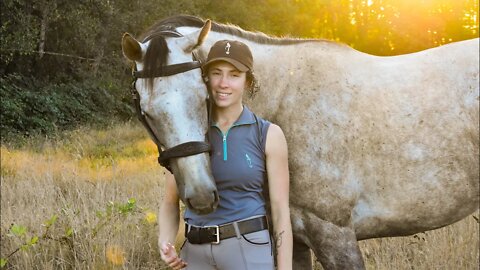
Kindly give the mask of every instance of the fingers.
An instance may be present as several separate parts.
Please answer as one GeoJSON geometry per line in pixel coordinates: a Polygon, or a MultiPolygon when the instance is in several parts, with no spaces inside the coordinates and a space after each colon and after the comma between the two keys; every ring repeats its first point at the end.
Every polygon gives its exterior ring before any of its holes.
{"type": "Polygon", "coordinates": [[[175,261],[174,261],[170,264],[168,265],[171,267],[176,270],[179,269],[185,268],[187,264],[180,258],[177,257],[175,261]]]}
{"type": "Polygon", "coordinates": [[[161,257],[164,262],[172,268],[176,270],[178,270],[186,267],[187,263],[180,258],[179,258],[173,245],[169,243],[162,243],[161,248],[161,257]]]}

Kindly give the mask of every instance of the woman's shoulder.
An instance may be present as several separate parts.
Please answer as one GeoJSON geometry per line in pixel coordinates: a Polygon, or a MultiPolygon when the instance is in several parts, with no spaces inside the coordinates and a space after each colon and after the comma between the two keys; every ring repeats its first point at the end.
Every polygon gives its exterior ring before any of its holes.
{"type": "Polygon", "coordinates": [[[281,127],[273,123],[272,122],[269,126],[266,138],[265,152],[267,156],[271,155],[275,155],[279,154],[283,155],[284,151],[286,154],[287,144],[285,136],[281,127]]]}
{"type": "Polygon", "coordinates": [[[271,138],[275,138],[276,139],[284,137],[284,135],[283,131],[280,126],[279,126],[276,124],[270,122],[268,129],[267,138],[267,139],[271,138]]]}

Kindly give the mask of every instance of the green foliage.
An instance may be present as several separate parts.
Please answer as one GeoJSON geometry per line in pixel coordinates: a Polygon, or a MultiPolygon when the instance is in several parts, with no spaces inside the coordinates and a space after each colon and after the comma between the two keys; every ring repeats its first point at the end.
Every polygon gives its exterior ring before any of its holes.
{"type": "MultiPolygon", "coordinates": [[[[73,243],[73,238],[75,233],[75,229],[65,224],[57,224],[57,221],[60,215],[54,214],[43,223],[42,226],[44,231],[40,236],[34,235],[30,237],[31,231],[26,227],[22,225],[14,224],[10,227],[8,236],[18,238],[20,241],[18,248],[11,252],[4,258],[0,258],[0,268],[5,267],[8,263],[8,259],[20,251],[27,252],[32,247],[38,244],[42,244],[46,245],[49,241],[54,241],[65,245],[74,250],[73,243]],[[54,226],[65,226],[64,234],[52,232],[54,226]]],[[[137,206],[137,202],[135,198],[130,198],[124,203],[113,202],[113,201],[108,202],[104,210],[97,211],[98,223],[89,229],[93,238],[103,229],[114,220],[119,220],[120,218],[124,218],[129,214],[135,214],[133,213],[143,214],[143,209],[137,206]]],[[[145,224],[144,218],[141,214],[139,217],[139,222],[145,224]]],[[[68,214],[63,210],[61,218],[66,219],[68,214]]]]}
{"type": "Polygon", "coordinates": [[[3,258],[0,258],[0,268],[3,268],[8,262],[8,260],[3,258]]]}
{"type": "Polygon", "coordinates": [[[115,220],[127,215],[133,213],[137,210],[136,200],[134,198],[130,198],[125,204],[117,203],[110,201],[106,206],[105,210],[96,212],[97,217],[99,218],[99,222],[96,224],[92,230],[92,237],[96,237],[98,233],[106,224],[111,223],[112,220],[115,220]]]}
{"type": "Polygon", "coordinates": [[[12,134],[28,135],[34,133],[52,133],[59,129],[71,128],[86,123],[97,123],[101,124],[113,118],[128,118],[131,114],[131,108],[111,92],[89,81],[61,83],[42,85],[36,81],[24,77],[17,74],[13,74],[0,79],[0,94],[2,98],[0,102],[2,110],[0,127],[7,137],[12,134]]]}
{"type": "Polygon", "coordinates": [[[73,228],[67,228],[65,233],[65,237],[71,237],[72,236],[74,231],[73,232],[73,228]]]}
{"type": "Polygon", "coordinates": [[[53,215],[50,219],[46,220],[44,224],[43,224],[47,229],[53,225],[56,221],[58,217],[57,215],[53,215]]]}
{"type": "Polygon", "coordinates": [[[31,237],[28,236],[29,232],[26,226],[16,224],[12,224],[9,231],[8,237],[13,237],[17,238],[21,241],[17,249],[16,249],[4,258],[0,258],[0,267],[2,268],[6,266],[8,262],[8,259],[15,254],[20,251],[26,252],[32,247],[37,244],[40,238],[36,235],[34,235],[31,237]]]}
{"type": "Polygon", "coordinates": [[[24,236],[27,230],[28,229],[24,226],[19,225],[15,224],[14,223],[10,229],[10,233],[16,236],[20,237],[24,236]]]}
{"type": "Polygon", "coordinates": [[[127,202],[126,204],[120,205],[118,207],[120,213],[124,215],[130,213],[135,209],[136,205],[136,200],[134,198],[130,198],[127,202]]]}
{"type": "Polygon", "coordinates": [[[0,63],[7,64],[14,60],[15,56],[32,55],[32,51],[36,49],[39,37],[38,18],[34,13],[26,12],[24,8],[26,4],[26,1],[16,0],[6,0],[1,3],[0,15],[1,13],[1,20],[0,35],[2,38],[0,45],[1,52],[0,57],[0,63]]]}

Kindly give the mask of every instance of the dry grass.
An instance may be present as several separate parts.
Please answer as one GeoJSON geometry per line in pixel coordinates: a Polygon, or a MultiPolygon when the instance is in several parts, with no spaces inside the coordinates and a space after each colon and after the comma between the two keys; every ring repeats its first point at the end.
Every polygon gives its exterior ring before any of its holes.
{"type": "MultiPolygon", "coordinates": [[[[158,256],[156,212],[162,197],[163,181],[163,171],[156,163],[156,148],[147,137],[145,131],[137,124],[126,123],[113,125],[105,130],[80,129],[54,138],[36,138],[20,146],[2,145],[1,153],[1,258],[6,257],[25,242],[35,236],[39,237],[38,243],[9,257],[6,269],[165,269],[158,256]],[[131,197],[136,199],[135,207],[123,214],[117,212],[131,197]],[[25,226],[27,230],[24,236],[16,236],[10,232],[12,224],[25,226]],[[56,221],[49,227],[47,221],[56,215],[56,221]],[[67,233],[72,228],[73,234],[67,233]]],[[[465,220],[442,229],[410,237],[368,240],[360,243],[368,269],[478,269],[479,251],[479,223],[470,215],[465,220]]]]}
{"type": "MultiPolygon", "coordinates": [[[[415,269],[456,270],[475,270],[480,268],[479,263],[479,223],[475,220],[479,215],[478,211],[473,215],[469,216],[463,220],[452,225],[439,229],[406,237],[372,239],[359,242],[367,269],[399,269],[411,270],[415,269]]],[[[323,269],[317,262],[316,269],[323,269]]]]}
{"type": "Polygon", "coordinates": [[[159,269],[164,266],[159,262],[156,238],[157,230],[155,214],[161,200],[163,184],[163,171],[156,163],[156,149],[139,126],[128,123],[111,127],[108,132],[85,129],[65,134],[62,139],[50,140],[37,139],[23,147],[1,146],[1,174],[2,178],[1,191],[1,226],[2,232],[1,257],[5,257],[22,244],[21,238],[8,234],[11,223],[28,227],[27,237],[40,236],[40,241],[34,246],[26,251],[20,251],[9,258],[8,269],[159,269]],[[124,215],[115,213],[108,218],[98,215],[108,211],[110,202],[120,205],[126,203],[131,198],[135,198],[138,206],[135,210],[124,215]],[[58,219],[49,231],[50,239],[41,237],[45,232],[45,222],[56,214],[58,219]],[[70,227],[75,231],[69,241],[65,233],[70,227]]]}

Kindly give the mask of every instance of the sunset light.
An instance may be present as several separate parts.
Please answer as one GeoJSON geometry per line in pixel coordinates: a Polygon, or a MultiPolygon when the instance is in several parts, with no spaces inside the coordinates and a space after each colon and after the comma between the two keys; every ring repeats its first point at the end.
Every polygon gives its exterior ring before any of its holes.
{"type": "Polygon", "coordinates": [[[479,23],[478,18],[478,1],[466,0],[462,1],[442,0],[437,1],[429,0],[422,0],[418,1],[410,0],[342,0],[333,2],[317,2],[312,5],[306,5],[308,1],[299,1],[299,5],[304,4],[300,9],[304,13],[314,14],[323,19],[310,22],[309,36],[336,40],[345,42],[349,45],[364,52],[376,52],[385,55],[392,55],[411,52],[468,38],[478,36],[479,23]]]}

